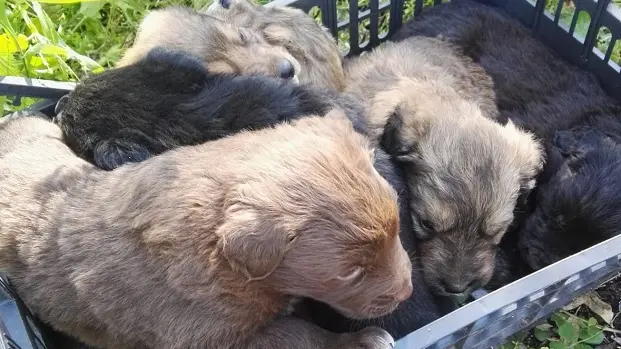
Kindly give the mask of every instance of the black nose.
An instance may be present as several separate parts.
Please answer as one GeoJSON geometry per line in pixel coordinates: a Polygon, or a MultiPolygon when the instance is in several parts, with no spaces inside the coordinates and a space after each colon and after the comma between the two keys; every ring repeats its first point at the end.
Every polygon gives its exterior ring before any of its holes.
{"type": "Polygon", "coordinates": [[[469,282],[447,282],[446,280],[442,280],[442,285],[446,293],[451,294],[460,294],[469,293],[475,290],[478,286],[478,280],[472,280],[469,282]]]}
{"type": "Polygon", "coordinates": [[[286,79],[290,79],[294,77],[295,75],[295,69],[292,63],[288,60],[284,60],[279,63],[278,67],[279,73],[280,78],[286,79]]]}

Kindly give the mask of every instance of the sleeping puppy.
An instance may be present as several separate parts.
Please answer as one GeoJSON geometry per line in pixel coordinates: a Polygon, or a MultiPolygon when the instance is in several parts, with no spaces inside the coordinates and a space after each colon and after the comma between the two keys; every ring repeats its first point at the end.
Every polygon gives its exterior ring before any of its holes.
{"type": "Polygon", "coordinates": [[[300,69],[296,75],[301,83],[310,83],[317,86],[343,90],[345,86],[345,78],[343,70],[343,58],[334,38],[325,27],[319,24],[311,17],[300,9],[284,6],[258,6],[247,0],[216,0],[203,11],[232,25],[242,28],[249,28],[261,34],[268,43],[272,45],[285,48],[300,63],[300,69]]]}
{"type": "Polygon", "coordinates": [[[140,163],[128,164],[108,173],[78,158],[62,141],[62,131],[51,122],[35,117],[18,118],[0,126],[0,268],[7,271],[18,293],[39,318],[97,348],[267,348],[390,348],[393,340],[387,332],[372,326],[356,333],[334,334],[288,314],[288,309],[299,297],[314,298],[357,320],[389,313],[412,294],[411,263],[400,242],[397,194],[372,166],[372,151],[366,138],[355,132],[341,111],[336,110],[323,117],[310,117],[258,131],[246,132],[196,146],[182,147],[140,163]]]}
{"type": "Polygon", "coordinates": [[[424,280],[417,255],[415,238],[411,232],[412,228],[407,191],[403,170],[391,160],[389,155],[380,149],[376,149],[374,166],[380,174],[396,191],[399,197],[400,235],[403,246],[410,256],[413,265],[412,276],[414,291],[409,299],[401,303],[397,309],[391,313],[382,317],[366,320],[354,320],[348,319],[325,304],[310,300],[305,300],[298,308],[298,312],[308,319],[324,328],[333,332],[347,332],[360,330],[367,326],[378,326],[386,330],[397,340],[427,324],[432,322],[455,309],[452,303],[446,302],[433,296],[424,280]]]}
{"type": "Polygon", "coordinates": [[[142,21],[139,27],[133,44],[124,54],[117,64],[118,67],[129,65],[143,58],[151,49],[160,46],[175,50],[186,52],[199,58],[212,73],[257,74],[289,80],[298,81],[297,75],[300,71],[300,64],[285,48],[267,43],[261,34],[249,29],[230,25],[214,17],[200,13],[190,8],[179,6],[170,6],[163,9],[151,11],[142,21]]]}
{"type": "Polygon", "coordinates": [[[521,192],[531,190],[543,163],[540,147],[533,137],[509,122],[504,126],[494,120],[495,108],[491,83],[474,63],[459,57],[450,44],[437,39],[427,38],[414,38],[398,43],[389,43],[346,64],[347,91],[362,101],[367,102],[370,133],[404,168],[410,193],[410,206],[415,236],[419,239],[420,258],[425,278],[436,294],[462,299],[475,289],[484,286],[492,276],[497,246],[513,219],[513,212],[521,192]]]}
{"type": "Polygon", "coordinates": [[[621,112],[614,115],[601,115],[571,129],[557,132],[548,151],[549,165],[536,192],[534,212],[529,216],[520,232],[520,247],[529,265],[536,270],[544,267],[614,236],[620,234],[621,218],[621,179],[618,174],[621,170],[621,112]]]}
{"type": "MultiPolygon", "coordinates": [[[[577,129],[569,130],[573,126],[581,128],[588,124],[600,132],[605,132],[610,139],[618,138],[619,115],[617,103],[605,94],[594,76],[562,60],[542,43],[532,36],[530,31],[499,9],[468,0],[455,0],[426,10],[423,14],[405,25],[391,39],[399,42],[413,36],[440,36],[458,46],[460,50],[481,65],[494,80],[494,85],[502,120],[508,118],[520,126],[535,133],[547,147],[547,164],[539,182],[544,183],[528,199],[523,217],[533,216],[526,222],[517,220],[515,224],[516,231],[508,233],[514,240],[506,242],[507,246],[518,246],[514,242],[519,240],[522,252],[531,268],[538,269],[602,240],[613,232],[605,227],[607,218],[613,224],[616,200],[612,197],[599,197],[593,193],[601,184],[612,185],[612,178],[596,183],[589,183],[592,179],[613,169],[615,161],[611,158],[605,161],[605,154],[612,151],[589,146],[582,142],[593,142],[601,137],[592,135],[588,138],[578,137],[577,129]],[[571,165],[578,169],[570,171],[566,165],[577,160],[558,153],[563,149],[587,149],[592,152],[584,161],[584,165],[571,165]],[[588,230],[579,230],[578,225],[596,218],[604,219],[601,226],[594,223],[588,230]],[[574,206],[577,199],[581,202],[588,199],[593,201],[580,208],[574,206]],[[571,140],[572,147],[561,144],[563,138],[571,140]],[[556,134],[557,129],[567,131],[556,134]]],[[[521,263],[514,258],[513,268],[521,263]]]]}
{"type": "Polygon", "coordinates": [[[173,51],[158,47],[154,49],[143,59],[129,66],[109,70],[80,83],[59,106],[60,113],[55,119],[62,129],[67,143],[78,155],[104,169],[111,170],[127,162],[138,162],[178,146],[199,144],[245,129],[256,129],[313,114],[324,115],[335,106],[343,110],[354,123],[356,129],[362,131],[364,110],[353,100],[342,96],[337,91],[296,85],[285,81],[258,76],[235,76],[227,74],[211,74],[203,67],[198,59],[179,51],[173,51]]]}
{"type": "Polygon", "coordinates": [[[533,132],[539,139],[549,139],[557,129],[566,129],[582,119],[585,112],[591,109],[610,104],[615,104],[614,100],[605,94],[595,76],[564,61],[542,43],[533,37],[528,29],[500,9],[469,0],[451,0],[453,1],[426,9],[416,19],[405,24],[390,40],[398,42],[416,36],[441,37],[457,46],[461,52],[471,58],[483,68],[493,79],[495,92],[502,121],[510,119],[518,126],[533,132]]]}

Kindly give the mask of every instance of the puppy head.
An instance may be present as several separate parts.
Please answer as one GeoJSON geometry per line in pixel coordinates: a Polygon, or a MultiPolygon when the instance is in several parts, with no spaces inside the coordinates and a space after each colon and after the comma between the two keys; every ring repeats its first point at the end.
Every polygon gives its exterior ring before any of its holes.
{"type": "Polygon", "coordinates": [[[334,38],[327,29],[301,10],[285,6],[258,6],[247,0],[215,0],[204,12],[240,28],[250,28],[259,32],[268,43],[275,46],[283,47],[301,64],[301,70],[297,74],[301,83],[311,83],[319,86],[343,90],[345,86],[345,75],[343,69],[343,58],[334,38]]]}
{"type": "Polygon", "coordinates": [[[538,186],[534,212],[527,218],[520,233],[520,248],[525,259],[532,268],[539,269],[558,261],[618,234],[618,228],[621,224],[621,200],[618,192],[611,188],[618,188],[621,184],[618,174],[621,169],[621,147],[599,130],[574,129],[566,131],[557,132],[553,143],[548,152],[548,157],[558,159],[545,182],[538,186]]]}
{"type": "Polygon", "coordinates": [[[351,124],[340,112],[338,118],[305,118],[295,122],[295,128],[299,130],[291,139],[290,150],[283,164],[269,164],[272,175],[259,181],[246,183],[237,188],[234,200],[229,206],[226,221],[219,230],[219,248],[232,267],[250,280],[263,280],[285,294],[312,298],[328,304],[351,318],[367,318],[380,316],[394,310],[398,304],[408,298],[412,292],[411,263],[401,244],[398,233],[399,221],[396,193],[372,166],[372,153],[363,137],[353,131],[351,124]]]}
{"type": "Polygon", "coordinates": [[[199,13],[188,8],[176,7],[169,7],[164,9],[152,11],[143,20],[140,26],[133,45],[119,62],[119,66],[128,65],[142,58],[148,51],[157,46],[184,51],[199,57],[209,71],[214,73],[255,74],[290,80],[297,82],[300,66],[297,60],[287,52],[285,48],[266,42],[262,35],[252,29],[233,26],[211,16],[199,13]]]}
{"type": "Polygon", "coordinates": [[[390,113],[381,143],[402,163],[407,172],[414,231],[420,242],[420,254],[426,280],[437,294],[462,296],[487,283],[492,276],[497,246],[512,220],[516,202],[521,192],[533,189],[534,179],[542,165],[542,154],[539,146],[530,135],[519,130],[510,122],[503,126],[482,116],[478,107],[439,87],[433,88],[397,91],[403,98],[392,97],[384,102],[390,113]]]}

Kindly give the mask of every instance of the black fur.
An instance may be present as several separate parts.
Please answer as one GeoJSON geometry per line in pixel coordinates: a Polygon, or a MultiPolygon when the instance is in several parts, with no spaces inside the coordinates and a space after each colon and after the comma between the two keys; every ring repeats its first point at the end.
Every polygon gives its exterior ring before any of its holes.
{"type": "Polygon", "coordinates": [[[400,236],[403,246],[411,254],[413,264],[412,277],[414,289],[411,298],[403,303],[390,315],[375,319],[363,321],[347,319],[325,304],[312,300],[305,300],[300,307],[303,316],[317,324],[333,332],[339,332],[356,331],[370,325],[379,326],[386,329],[396,340],[433,321],[455,309],[455,305],[447,299],[434,297],[423,280],[422,272],[418,262],[415,257],[416,245],[414,237],[411,233],[412,226],[408,204],[407,191],[405,184],[403,171],[388,155],[377,148],[374,166],[377,170],[395,189],[399,195],[400,223],[400,236]]]}
{"type": "Polygon", "coordinates": [[[531,31],[500,9],[481,4],[471,0],[452,0],[451,2],[426,9],[416,19],[405,24],[390,40],[399,41],[412,36],[440,36],[454,43],[483,68],[493,79],[501,120],[511,119],[515,124],[533,132],[540,138],[549,139],[556,129],[566,129],[581,121],[589,110],[607,105],[612,105],[616,102],[604,92],[595,76],[562,60],[541,42],[532,36],[531,31]]]}
{"type": "Polygon", "coordinates": [[[571,129],[556,132],[548,151],[550,160],[548,172],[538,187],[536,193],[536,208],[525,222],[520,234],[520,247],[529,265],[537,270],[621,233],[621,125],[618,115],[601,115],[571,129]]]}
{"type": "Polygon", "coordinates": [[[78,155],[104,169],[113,169],[127,162],[138,162],[177,146],[192,145],[219,138],[243,129],[256,129],[313,114],[323,115],[336,106],[344,110],[359,131],[363,132],[362,109],[352,100],[335,91],[296,85],[290,82],[259,76],[238,76],[209,74],[198,59],[183,53],[155,47],[145,58],[133,65],[110,70],[89,79],[78,85],[70,94],[56,119],[63,130],[67,143],[78,155]]]}

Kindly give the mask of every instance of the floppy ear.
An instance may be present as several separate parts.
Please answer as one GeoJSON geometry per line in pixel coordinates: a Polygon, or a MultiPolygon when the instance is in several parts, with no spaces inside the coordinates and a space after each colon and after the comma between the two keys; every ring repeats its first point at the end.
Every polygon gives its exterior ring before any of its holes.
{"type": "Polygon", "coordinates": [[[219,238],[217,245],[222,254],[234,270],[243,273],[249,281],[265,279],[274,272],[281,262],[287,250],[296,237],[294,233],[286,231],[282,226],[269,219],[259,212],[258,206],[242,202],[243,199],[228,208],[226,218],[223,224],[218,228],[216,233],[219,238]]]}
{"type": "Polygon", "coordinates": [[[522,190],[523,189],[528,191],[533,189],[535,185],[537,175],[543,170],[544,158],[542,147],[540,143],[536,140],[533,135],[519,128],[509,119],[503,129],[503,131],[513,152],[512,157],[514,164],[518,166],[522,190]]]}
{"type": "Polygon", "coordinates": [[[153,140],[139,131],[133,130],[122,130],[115,137],[98,142],[95,147],[93,153],[94,162],[99,167],[106,170],[112,170],[128,162],[142,162],[154,154],[148,149],[154,149],[155,145],[153,140]]]}
{"type": "Polygon", "coordinates": [[[203,62],[197,57],[185,52],[169,49],[162,46],[156,46],[150,50],[140,63],[141,67],[148,75],[151,80],[156,81],[164,81],[168,84],[168,88],[183,91],[188,91],[200,90],[205,84],[208,74],[203,62]]]}

